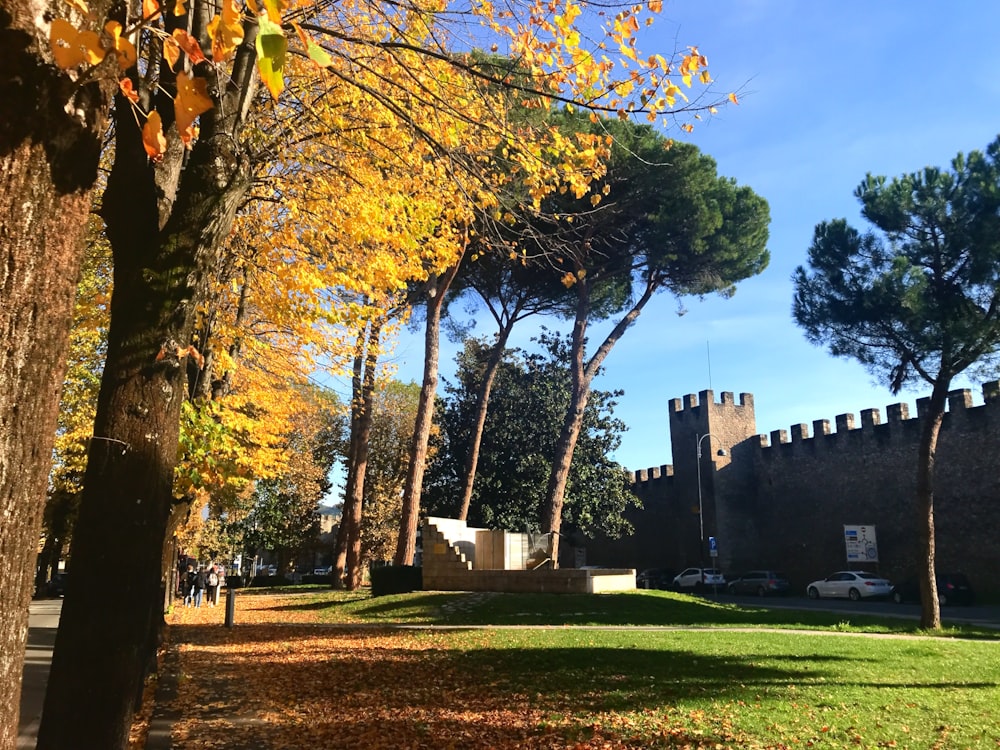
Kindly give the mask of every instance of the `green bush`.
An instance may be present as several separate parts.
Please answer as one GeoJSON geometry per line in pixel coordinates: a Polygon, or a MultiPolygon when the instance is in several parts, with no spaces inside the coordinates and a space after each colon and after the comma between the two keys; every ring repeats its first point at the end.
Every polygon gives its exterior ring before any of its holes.
{"type": "Polygon", "coordinates": [[[372,569],[370,573],[371,583],[371,595],[374,597],[422,590],[422,568],[417,566],[387,566],[372,569]]]}

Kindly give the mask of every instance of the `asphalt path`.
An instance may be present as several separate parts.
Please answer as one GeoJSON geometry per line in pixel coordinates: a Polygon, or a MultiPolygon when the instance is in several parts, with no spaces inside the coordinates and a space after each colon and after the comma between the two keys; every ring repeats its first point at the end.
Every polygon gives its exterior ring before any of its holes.
{"type": "Polygon", "coordinates": [[[25,750],[35,747],[38,728],[44,700],[44,696],[62,603],[62,599],[38,599],[31,602],[29,612],[29,625],[21,694],[17,746],[18,750],[25,750]]]}

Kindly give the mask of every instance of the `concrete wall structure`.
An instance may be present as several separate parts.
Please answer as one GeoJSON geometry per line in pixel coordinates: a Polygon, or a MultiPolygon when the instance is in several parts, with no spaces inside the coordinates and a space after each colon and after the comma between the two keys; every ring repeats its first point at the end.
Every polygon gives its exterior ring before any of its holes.
{"type": "Polygon", "coordinates": [[[529,548],[526,535],[500,531],[496,532],[466,527],[465,522],[454,519],[427,518],[421,528],[423,586],[424,590],[513,592],[526,593],[594,593],[635,589],[635,569],[613,570],[526,568],[522,548],[527,555],[529,548]],[[497,568],[508,562],[519,567],[513,569],[497,568]],[[485,545],[486,549],[477,550],[477,542],[485,545]],[[469,538],[477,540],[469,548],[469,538]],[[522,545],[518,537],[525,537],[522,545]]]}
{"type": "MultiPolygon", "coordinates": [[[[598,539],[588,546],[588,560],[598,564],[677,568],[711,562],[700,535],[699,516],[704,522],[704,536],[718,539],[718,566],[731,573],[754,567],[783,570],[797,588],[834,570],[847,568],[843,525],[860,524],[876,527],[879,561],[865,566],[898,581],[912,576],[916,566],[917,542],[915,488],[920,419],[927,399],[918,400],[916,416],[905,403],[887,406],[885,419],[878,408],[861,410],[859,425],[852,414],[838,415],[833,423],[823,419],[762,435],[756,434],[753,396],[741,393],[739,403],[727,391],[717,404],[711,390],[669,402],[669,425],[674,464],[636,472],[634,489],[646,506],[631,517],[637,531],[623,540],[598,539]],[[702,511],[699,515],[697,448],[700,440],[702,511]]],[[[1000,439],[1000,382],[983,386],[983,405],[974,407],[971,390],[953,390],[940,435],[936,463],[935,498],[937,570],[964,571],[980,593],[1000,595],[1000,581],[993,572],[1000,568],[1000,474],[996,465],[1000,439]]]]}

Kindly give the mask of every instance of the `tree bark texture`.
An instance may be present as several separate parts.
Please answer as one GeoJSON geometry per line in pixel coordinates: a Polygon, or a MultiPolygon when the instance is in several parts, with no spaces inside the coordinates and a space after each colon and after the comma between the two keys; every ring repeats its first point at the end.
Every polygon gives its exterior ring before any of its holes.
{"type": "Polygon", "coordinates": [[[488,413],[490,396],[506,345],[513,327],[514,318],[500,329],[487,361],[476,403],[476,420],[470,440],[469,453],[466,464],[461,503],[458,518],[463,521],[467,519],[471,503],[485,423],[488,413]]]}
{"type": "Polygon", "coordinates": [[[939,379],[934,385],[926,414],[921,415],[921,434],[919,446],[917,473],[917,491],[916,504],[918,537],[922,553],[918,559],[921,566],[918,571],[918,579],[921,595],[921,627],[927,629],[937,629],[941,627],[940,608],[936,580],[936,565],[934,503],[934,479],[937,442],[944,416],[950,379],[939,379]]]}
{"type": "Polygon", "coordinates": [[[354,591],[361,587],[363,577],[362,558],[362,538],[363,502],[373,420],[374,398],[379,349],[382,328],[380,321],[372,321],[369,326],[363,383],[360,395],[360,405],[358,418],[357,447],[352,453],[356,462],[355,466],[352,505],[354,514],[350,522],[347,550],[347,589],[354,591]]]}
{"type": "Polygon", "coordinates": [[[577,309],[572,334],[570,367],[571,373],[571,395],[558,440],[547,487],[545,512],[542,522],[542,530],[552,535],[552,563],[555,568],[559,566],[561,515],[575,446],[578,439],[589,394],[592,376],[588,377],[584,361],[587,329],[590,308],[589,282],[582,278],[578,283],[578,296],[577,309]]]}
{"type": "MultiPolygon", "coordinates": [[[[0,750],[15,748],[28,610],[35,577],[34,565],[49,474],[75,294],[82,258],[82,241],[109,103],[110,82],[97,79],[83,86],[50,63],[48,35],[51,14],[64,8],[19,0],[5,0],[0,8],[0,519],[0,560],[0,694],[0,750]]],[[[107,3],[96,2],[95,11],[102,14],[107,3]]]]}
{"type": "Polygon", "coordinates": [[[149,163],[127,105],[120,107],[115,162],[102,208],[114,256],[114,280],[107,354],[72,553],[73,584],[64,602],[39,734],[38,749],[59,750],[84,747],[124,749],[145,676],[153,664],[169,577],[164,572],[164,549],[170,526],[187,513],[172,493],[173,474],[179,454],[179,413],[187,392],[185,348],[190,344],[200,304],[205,300],[219,254],[250,184],[249,165],[235,138],[213,118],[202,119],[202,136],[189,154],[175,152],[157,167],[149,163]]]}
{"type": "Polygon", "coordinates": [[[347,473],[344,494],[344,500],[334,553],[334,563],[332,573],[332,588],[343,588],[345,584],[345,575],[347,571],[347,559],[351,536],[351,524],[356,515],[360,520],[361,514],[361,495],[355,491],[358,456],[360,421],[360,405],[362,401],[362,387],[364,367],[364,349],[366,338],[366,330],[360,330],[355,343],[355,352],[352,365],[352,386],[350,416],[350,429],[347,462],[347,473]],[[353,507],[356,502],[358,507],[353,507]]]}
{"type": "Polygon", "coordinates": [[[402,512],[394,565],[413,565],[416,548],[416,535],[419,518],[419,509],[430,434],[433,420],[434,402],[438,380],[440,323],[444,297],[457,273],[460,263],[460,257],[445,273],[432,280],[430,288],[432,293],[427,300],[427,317],[425,325],[425,352],[423,377],[410,453],[410,461],[404,486],[402,512]]]}

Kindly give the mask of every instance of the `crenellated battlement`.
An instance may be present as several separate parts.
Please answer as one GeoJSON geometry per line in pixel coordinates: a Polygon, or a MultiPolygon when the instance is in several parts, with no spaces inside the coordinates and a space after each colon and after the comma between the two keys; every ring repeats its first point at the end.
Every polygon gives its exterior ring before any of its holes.
{"type": "Polygon", "coordinates": [[[671,465],[660,465],[662,466],[649,468],[635,471],[633,481],[637,484],[641,484],[650,481],[655,481],[668,478],[674,476],[674,467],[671,465]]]}
{"type": "MultiPolygon", "coordinates": [[[[886,405],[885,410],[886,418],[883,422],[881,409],[867,408],[860,411],[860,427],[853,413],[837,414],[832,423],[829,419],[816,419],[809,425],[805,423],[792,425],[787,429],[776,429],[767,434],[755,434],[745,442],[753,448],[767,451],[783,445],[814,445],[828,439],[832,442],[844,435],[861,435],[891,432],[893,427],[904,426],[908,434],[918,429],[919,420],[926,414],[930,398],[916,399],[916,416],[911,418],[909,405],[903,402],[886,405]]],[[[737,415],[744,409],[752,419],[754,407],[754,395],[749,393],[741,393],[737,405],[733,392],[721,392],[721,401],[715,402],[713,391],[706,390],[668,401],[668,410],[671,422],[692,417],[700,421],[705,418],[705,407],[709,407],[717,416],[737,415]]],[[[980,409],[998,409],[1000,405],[1000,380],[983,383],[982,389],[983,404],[975,407],[971,389],[955,389],[948,394],[948,414],[957,416],[973,413],[980,409]]],[[[633,471],[635,485],[674,477],[674,468],[671,464],[633,471]]]]}
{"type": "MultiPolygon", "coordinates": [[[[753,446],[763,450],[789,444],[809,444],[813,441],[836,440],[842,435],[874,434],[896,426],[905,426],[908,430],[917,430],[918,421],[927,414],[929,398],[924,397],[916,400],[917,417],[911,418],[908,403],[889,404],[886,408],[887,421],[883,422],[878,407],[860,410],[860,427],[856,422],[854,413],[837,414],[834,421],[835,430],[831,430],[831,422],[826,419],[815,420],[812,424],[812,435],[809,434],[809,426],[804,423],[793,425],[787,430],[779,429],[756,436],[753,446]]],[[[957,389],[949,392],[947,413],[955,418],[966,417],[980,409],[995,408],[1000,401],[1000,381],[992,381],[982,385],[983,404],[979,406],[974,405],[971,389],[957,389]]]]}
{"type": "Polygon", "coordinates": [[[701,407],[712,404],[719,406],[727,406],[735,408],[747,407],[752,410],[754,406],[754,396],[749,393],[740,393],[740,403],[736,405],[733,392],[721,392],[721,401],[714,403],[714,395],[712,390],[703,390],[698,395],[688,394],[681,398],[669,399],[668,408],[672,419],[675,415],[681,418],[685,417],[685,412],[694,413],[701,407]]]}

